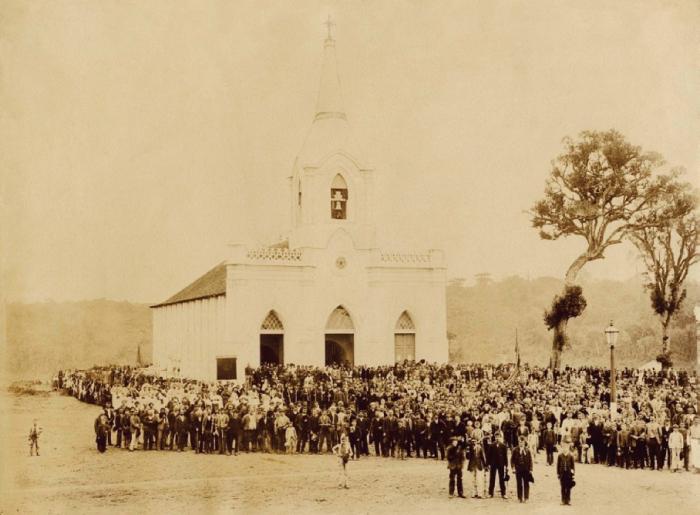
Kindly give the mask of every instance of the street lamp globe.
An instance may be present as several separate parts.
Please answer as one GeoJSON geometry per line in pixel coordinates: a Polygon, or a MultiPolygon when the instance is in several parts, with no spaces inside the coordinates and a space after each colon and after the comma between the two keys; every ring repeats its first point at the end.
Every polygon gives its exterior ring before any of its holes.
{"type": "Polygon", "coordinates": [[[605,333],[608,345],[612,347],[616,346],[617,339],[619,334],[619,330],[614,326],[612,320],[609,326],[605,329],[605,333]]]}

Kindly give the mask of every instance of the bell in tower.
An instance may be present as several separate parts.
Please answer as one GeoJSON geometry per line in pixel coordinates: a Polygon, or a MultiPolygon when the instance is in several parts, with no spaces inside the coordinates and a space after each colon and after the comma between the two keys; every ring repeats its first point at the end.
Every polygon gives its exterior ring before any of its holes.
{"type": "Polygon", "coordinates": [[[334,179],[331,188],[331,217],[334,219],[347,219],[347,207],[348,191],[346,182],[340,174],[337,174],[334,179]]]}

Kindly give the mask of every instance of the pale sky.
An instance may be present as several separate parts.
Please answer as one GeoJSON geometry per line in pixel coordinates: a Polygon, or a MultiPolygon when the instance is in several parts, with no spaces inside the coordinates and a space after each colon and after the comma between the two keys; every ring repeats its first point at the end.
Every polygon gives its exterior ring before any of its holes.
{"type": "MultiPolygon", "coordinates": [[[[102,297],[147,302],[163,300],[227,257],[226,243],[242,241],[274,242],[289,229],[287,178],[312,120],[318,85],[326,15],[334,17],[337,54],[346,110],[357,140],[377,172],[378,240],[385,248],[443,248],[448,258],[448,277],[468,277],[487,271],[495,276],[562,276],[584,241],[542,242],[524,212],[542,195],[551,160],[561,151],[561,138],[588,129],[619,129],[631,142],[662,153],[670,165],[686,167],[689,180],[698,183],[700,4],[695,1],[439,1],[305,2],[136,0],[4,1],[0,7],[1,131],[3,290],[8,300],[76,300],[102,297]]],[[[642,269],[631,246],[611,248],[605,261],[586,265],[591,276],[625,278],[642,269]]]]}

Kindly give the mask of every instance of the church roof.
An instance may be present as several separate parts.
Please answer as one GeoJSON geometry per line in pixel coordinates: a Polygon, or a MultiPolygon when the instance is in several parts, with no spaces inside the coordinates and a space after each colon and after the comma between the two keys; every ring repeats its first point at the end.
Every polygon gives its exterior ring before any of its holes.
{"type": "Polygon", "coordinates": [[[152,306],[154,308],[189,301],[226,294],[226,263],[222,262],[210,270],[180,291],[163,302],[152,306]]]}

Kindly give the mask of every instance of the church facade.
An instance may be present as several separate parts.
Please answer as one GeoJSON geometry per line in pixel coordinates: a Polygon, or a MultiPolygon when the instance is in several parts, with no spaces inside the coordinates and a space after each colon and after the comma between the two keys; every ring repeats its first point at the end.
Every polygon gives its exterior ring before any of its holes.
{"type": "Polygon", "coordinates": [[[446,268],[442,251],[398,252],[378,248],[375,242],[374,189],[374,170],[364,161],[353,140],[343,104],[335,54],[335,41],[329,34],[324,43],[320,88],[312,125],[288,179],[291,230],[285,242],[257,249],[241,244],[230,245],[229,258],[165,301],[153,306],[153,364],[165,374],[207,380],[244,378],[244,369],[265,363],[381,365],[406,360],[448,361],[446,326],[446,268]]]}

